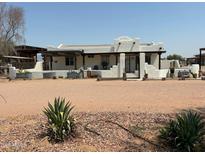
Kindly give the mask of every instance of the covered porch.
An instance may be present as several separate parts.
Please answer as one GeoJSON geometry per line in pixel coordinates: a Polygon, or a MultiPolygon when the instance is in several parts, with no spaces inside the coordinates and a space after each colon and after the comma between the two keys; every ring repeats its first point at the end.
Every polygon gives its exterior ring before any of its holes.
{"type": "Polygon", "coordinates": [[[123,74],[126,74],[127,78],[143,78],[146,72],[145,69],[147,63],[147,66],[152,65],[155,69],[159,70],[161,67],[161,52],[124,52],[118,53],[120,52],[104,53],[86,53],[82,50],[56,50],[54,51],[47,51],[43,53],[44,61],[44,70],[79,70],[81,69],[85,71],[90,71],[91,77],[95,77],[100,76],[106,78],[123,78],[123,74]]]}

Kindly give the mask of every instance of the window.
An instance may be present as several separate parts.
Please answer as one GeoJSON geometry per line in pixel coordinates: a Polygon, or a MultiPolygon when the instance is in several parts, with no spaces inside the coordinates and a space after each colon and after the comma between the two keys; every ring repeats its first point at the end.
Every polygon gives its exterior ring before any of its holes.
{"type": "Polygon", "coordinates": [[[94,55],[88,55],[88,58],[94,58],[94,55]]]}
{"type": "Polygon", "coordinates": [[[107,62],[109,65],[109,55],[102,55],[101,59],[103,63],[104,62],[107,62]]]}
{"type": "Polygon", "coordinates": [[[71,66],[75,65],[74,64],[74,57],[66,57],[65,60],[66,65],[71,66]]]}
{"type": "Polygon", "coordinates": [[[104,69],[108,69],[109,61],[109,55],[102,55],[101,58],[101,64],[103,68],[104,69]]]}
{"type": "Polygon", "coordinates": [[[151,64],[151,55],[149,54],[147,55],[145,55],[145,62],[149,64],[151,64]]]}

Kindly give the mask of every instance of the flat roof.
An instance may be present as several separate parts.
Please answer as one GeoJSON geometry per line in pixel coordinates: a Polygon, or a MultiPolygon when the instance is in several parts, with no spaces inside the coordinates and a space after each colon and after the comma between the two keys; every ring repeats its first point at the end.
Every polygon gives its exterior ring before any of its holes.
{"type": "Polygon", "coordinates": [[[84,54],[110,54],[129,53],[141,53],[139,52],[148,53],[162,53],[166,52],[163,47],[163,43],[162,42],[154,43],[156,42],[145,43],[141,43],[139,39],[140,38],[133,38],[126,36],[121,36],[117,38],[115,38],[113,43],[109,44],[94,44],[90,45],[86,44],[73,44],[75,45],[60,44],[59,46],[55,47],[49,47],[47,48],[47,52],[53,52],[53,51],[57,52],[61,52],[62,50],[65,52],[77,51],[81,51],[84,54]]]}

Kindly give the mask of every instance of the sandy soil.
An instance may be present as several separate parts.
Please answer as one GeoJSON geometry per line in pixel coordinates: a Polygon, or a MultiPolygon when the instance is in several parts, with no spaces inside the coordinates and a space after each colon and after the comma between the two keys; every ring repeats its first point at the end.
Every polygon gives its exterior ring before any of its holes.
{"type": "Polygon", "coordinates": [[[170,113],[189,108],[205,108],[205,82],[201,80],[169,81],[102,81],[98,82],[94,79],[80,80],[56,79],[58,80],[49,79],[51,80],[30,80],[10,81],[0,80],[0,94],[7,100],[6,104],[0,96],[0,116],[29,115],[41,113],[43,106],[47,106],[48,101],[52,102],[55,97],[60,96],[72,101],[76,111],[90,112],[109,111],[116,112],[123,111],[134,112],[132,111],[158,113],[170,113]]]}

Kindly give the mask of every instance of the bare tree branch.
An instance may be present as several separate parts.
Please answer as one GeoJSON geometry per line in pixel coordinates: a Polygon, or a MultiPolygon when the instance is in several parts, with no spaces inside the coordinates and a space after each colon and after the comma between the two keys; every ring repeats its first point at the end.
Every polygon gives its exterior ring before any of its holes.
{"type": "Polygon", "coordinates": [[[15,55],[14,46],[14,45],[23,41],[24,27],[24,12],[22,8],[18,7],[11,6],[7,6],[6,3],[0,3],[0,55],[15,55]]]}

